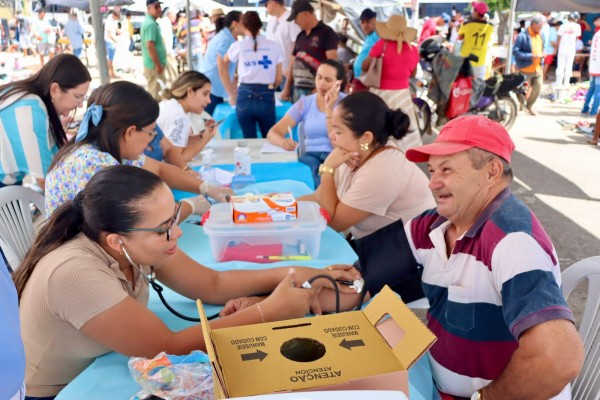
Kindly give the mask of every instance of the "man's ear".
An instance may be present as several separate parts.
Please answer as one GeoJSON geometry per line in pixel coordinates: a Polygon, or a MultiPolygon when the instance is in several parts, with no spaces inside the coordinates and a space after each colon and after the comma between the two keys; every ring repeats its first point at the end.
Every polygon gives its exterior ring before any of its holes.
{"type": "Polygon", "coordinates": [[[488,178],[489,180],[494,182],[500,179],[502,179],[503,175],[503,164],[498,158],[494,157],[488,164],[487,166],[488,178]]]}

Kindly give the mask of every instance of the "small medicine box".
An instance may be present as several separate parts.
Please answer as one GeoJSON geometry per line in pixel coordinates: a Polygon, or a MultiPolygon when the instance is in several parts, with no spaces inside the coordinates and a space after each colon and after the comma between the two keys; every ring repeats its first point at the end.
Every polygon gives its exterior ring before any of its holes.
{"type": "Polygon", "coordinates": [[[228,203],[219,203],[212,206],[203,224],[204,232],[209,238],[212,253],[214,258],[219,261],[242,260],[250,260],[246,257],[238,257],[252,252],[252,247],[272,250],[266,254],[260,249],[261,254],[270,255],[307,255],[315,258],[319,255],[321,236],[327,225],[326,221],[321,212],[318,203],[307,201],[297,201],[297,218],[293,220],[276,222],[261,222],[249,224],[235,224],[232,218],[232,205],[228,203]],[[235,248],[244,248],[243,252],[236,252],[235,248]]]}
{"type": "Polygon", "coordinates": [[[233,213],[232,217],[235,224],[241,224],[263,222],[278,222],[294,220],[297,218],[297,203],[292,193],[286,193],[254,194],[249,194],[238,196],[232,196],[230,201],[233,208],[233,213]]]}

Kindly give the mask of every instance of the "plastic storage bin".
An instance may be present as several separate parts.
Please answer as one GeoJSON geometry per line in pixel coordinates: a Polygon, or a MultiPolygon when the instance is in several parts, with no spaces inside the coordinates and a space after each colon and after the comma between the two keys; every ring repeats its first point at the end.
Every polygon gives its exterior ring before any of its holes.
{"type": "Polygon", "coordinates": [[[308,201],[298,201],[298,219],[290,221],[257,223],[249,224],[234,224],[232,217],[232,206],[227,203],[219,203],[211,206],[210,213],[203,223],[204,231],[209,238],[212,253],[214,258],[219,261],[236,259],[249,261],[264,256],[283,256],[308,255],[314,258],[318,257],[320,246],[321,234],[325,229],[327,224],[317,203],[308,201]],[[236,254],[235,247],[241,250],[236,254]]]}

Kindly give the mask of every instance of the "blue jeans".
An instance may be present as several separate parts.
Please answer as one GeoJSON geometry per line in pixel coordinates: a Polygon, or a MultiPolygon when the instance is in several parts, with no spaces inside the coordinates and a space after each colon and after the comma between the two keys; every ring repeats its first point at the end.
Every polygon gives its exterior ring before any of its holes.
{"type": "Polygon", "coordinates": [[[205,109],[205,111],[211,115],[212,116],[217,105],[222,103],[224,102],[224,98],[222,97],[216,96],[211,93],[210,95],[210,99],[211,101],[205,109]]]}
{"type": "Polygon", "coordinates": [[[25,396],[25,400],[53,400],[56,398],[54,397],[39,397],[25,396]]]}
{"type": "Polygon", "coordinates": [[[329,154],[329,152],[307,152],[300,156],[298,160],[303,163],[309,166],[315,183],[315,189],[320,185],[320,177],[318,173],[319,166],[323,163],[329,154]]]}
{"type": "Polygon", "coordinates": [[[590,115],[594,116],[598,113],[600,105],[600,76],[592,76],[590,80],[590,86],[586,96],[582,111],[583,113],[587,113],[589,111],[590,115]]]}
{"type": "Polygon", "coordinates": [[[107,58],[109,61],[113,61],[116,50],[115,45],[111,43],[106,42],[105,44],[106,46],[107,58]]]}
{"type": "Polygon", "coordinates": [[[258,122],[262,135],[265,139],[268,132],[275,123],[276,119],[274,89],[269,89],[268,85],[264,84],[249,84],[241,83],[238,89],[236,108],[236,114],[245,139],[257,138],[257,130],[256,126],[258,122]]]}

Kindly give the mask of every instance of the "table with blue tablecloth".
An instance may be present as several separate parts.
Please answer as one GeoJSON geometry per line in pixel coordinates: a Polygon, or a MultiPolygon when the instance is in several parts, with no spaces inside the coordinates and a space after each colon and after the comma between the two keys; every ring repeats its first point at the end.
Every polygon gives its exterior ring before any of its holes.
{"type": "MultiPolygon", "coordinates": [[[[216,121],[225,120],[220,126],[219,131],[224,139],[236,139],[243,138],[243,133],[236,114],[235,108],[228,103],[222,103],[217,105],[212,116],[216,121]]],[[[287,102],[277,102],[276,107],[276,121],[279,121],[285,114],[293,103],[285,101],[287,102]]],[[[292,134],[295,140],[297,141],[297,131],[294,127],[292,134]]],[[[260,136],[260,128],[257,131],[260,136]]]]}
{"type": "MultiPolygon", "coordinates": [[[[353,263],[356,259],[356,255],[343,237],[328,227],[321,236],[320,254],[315,259],[304,261],[285,261],[268,264],[263,264],[235,261],[219,263],[212,257],[209,241],[201,226],[197,225],[198,217],[193,216],[180,224],[184,235],[179,240],[179,245],[192,259],[217,270],[254,269],[291,265],[298,265],[322,268],[335,263],[353,263]]],[[[98,358],[58,395],[57,400],[84,399],[88,400],[103,399],[130,399],[140,388],[131,377],[127,367],[128,357],[115,353],[110,353],[98,358]]],[[[430,365],[427,357],[423,357],[409,371],[410,399],[437,399],[437,392],[434,388],[431,375],[430,365]]],[[[302,182],[291,180],[281,180],[254,184],[244,189],[252,192],[289,191],[298,197],[312,192],[311,188],[302,182]]],[[[183,330],[194,323],[180,319],[172,314],[163,306],[152,289],[148,306],[171,330],[183,330]]],[[[171,306],[185,315],[196,317],[197,313],[195,302],[165,288],[164,295],[171,306]]],[[[205,305],[207,316],[219,311],[219,306],[205,305]]]]}

